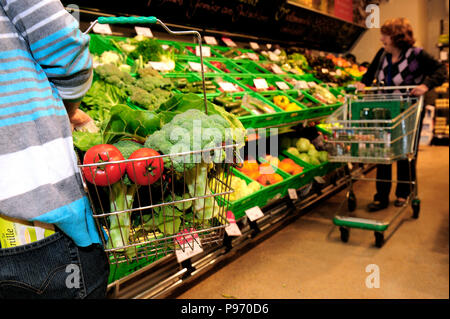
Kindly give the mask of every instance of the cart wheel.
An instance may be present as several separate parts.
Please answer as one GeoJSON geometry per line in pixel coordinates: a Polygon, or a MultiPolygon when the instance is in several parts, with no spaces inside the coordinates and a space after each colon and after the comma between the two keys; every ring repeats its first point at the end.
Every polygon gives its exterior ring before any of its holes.
{"type": "Polygon", "coordinates": [[[345,243],[348,242],[349,238],[349,229],[348,229],[344,227],[340,227],[339,230],[340,228],[340,233],[341,241],[345,243]]]}
{"type": "Polygon", "coordinates": [[[415,219],[417,219],[419,217],[420,207],[420,200],[416,199],[412,201],[413,217],[415,219]]]}
{"type": "Polygon", "coordinates": [[[384,234],[380,232],[376,232],[374,233],[375,235],[375,246],[379,248],[381,248],[383,246],[384,242],[384,234]]]}
{"type": "Polygon", "coordinates": [[[356,208],[356,197],[353,191],[350,190],[347,194],[347,197],[348,211],[353,212],[356,208]]]}

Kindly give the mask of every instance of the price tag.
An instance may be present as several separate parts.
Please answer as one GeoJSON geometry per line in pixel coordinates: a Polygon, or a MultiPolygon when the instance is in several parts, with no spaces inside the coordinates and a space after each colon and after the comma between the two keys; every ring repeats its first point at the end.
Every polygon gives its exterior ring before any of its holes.
{"type": "Polygon", "coordinates": [[[230,211],[228,211],[227,214],[227,219],[229,223],[229,224],[225,229],[226,233],[227,231],[228,236],[241,236],[242,234],[237,224],[236,223],[234,214],[230,211]]]}
{"type": "Polygon", "coordinates": [[[322,73],[326,74],[330,72],[329,71],[327,68],[323,68],[321,69],[322,73]]]}
{"type": "Polygon", "coordinates": [[[445,61],[448,60],[448,55],[450,54],[446,51],[440,51],[440,59],[441,61],[445,61]]]}
{"type": "Polygon", "coordinates": [[[271,66],[271,70],[276,74],[285,74],[285,72],[276,64],[272,64],[271,66]]]}
{"type": "Polygon", "coordinates": [[[266,44],[267,49],[269,49],[270,50],[272,46],[272,44],[266,44]]]}
{"type": "Polygon", "coordinates": [[[245,211],[246,214],[250,221],[254,221],[264,216],[264,215],[260,207],[256,206],[254,207],[249,209],[245,211]]]}
{"type": "Polygon", "coordinates": [[[279,49],[275,49],[277,50],[273,51],[274,54],[279,55],[281,54],[281,51],[279,49]]]}
{"type": "Polygon", "coordinates": [[[219,85],[224,91],[229,92],[233,92],[237,91],[237,89],[233,83],[227,82],[218,82],[219,85]]]}
{"type": "Polygon", "coordinates": [[[316,86],[318,84],[315,82],[311,81],[307,83],[309,88],[312,88],[316,86]]]}
{"type": "Polygon", "coordinates": [[[257,89],[268,89],[268,85],[265,79],[258,78],[253,80],[254,84],[257,89]]]}
{"type": "Polygon", "coordinates": [[[248,58],[254,61],[259,61],[259,56],[256,54],[251,52],[247,52],[249,53],[246,53],[248,58]]]}
{"type": "Polygon", "coordinates": [[[192,71],[197,72],[201,72],[201,63],[189,61],[188,63],[192,71]]]}
{"type": "Polygon", "coordinates": [[[253,50],[258,50],[260,48],[258,44],[259,43],[253,42],[249,42],[250,46],[253,50]]]}
{"type": "MultiPolygon", "coordinates": [[[[201,49],[203,57],[210,57],[211,55],[211,48],[206,46],[202,46],[202,51],[201,49]]],[[[196,55],[199,56],[200,56],[200,46],[196,46],[195,51],[196,49],[196,55]]]]}
{"type": "Polygon", "coordinates": [[[170,71],[174,69],[175,68],[175,64],[174,63],[158,62],[154,61],[150,61],[149,63],[151,66],[153,68],[158,71],[170,71]]]}
{"type": "Polygon", "coordinates": [[[237,46],[230,38],[222,37],[222,41],[229,47],[237,47],[237,46]]]}
{"type": "Polygon", "coordinates": [[[278,81],[276,83],[277,87],[281,90],[286,90],[290,89],[288,85],[284,82],[278,81]]]}
{"type": "Polygon", "coordinates": [[[143,27],[135,26],[135,30],[137,35],[140,35],[152,38],[153,36],[151,29],[147,27],[143,27]]]}
{"type": "Polygon", "coordinates": [[[164,51],[168,50],[170,47],[170,46],[166,44],[160,46],[164,49],[162,50],[166,50],[164,51]]]}
{"type": "Polygon", "coordinates": [[[308,89],[309,87],[307,82],[303,80],[298,80],[296,83],[294,88],[297,89],[308,89]]]}
{"type": "Polygon", "coordinates": [[[107,34],[111,35],[112,33],[112,32],[111,28],[109,24],[104,24],[96,23],[93,28],[93,31],[97,33],[103,34],[107,34]]]}
{"type": "Polygon", "coordinates": [[[211,36],[204,36],[204,39],[207,44],[212,45],[218,45],[218,43],[215,37],[211,36]]]}
{"type": "Polygon", "coordinates": [[[294,189],[290,188],[289,190],[288,188],[288,194],[290,199],[293,200],[297,200],[298,198],[297,192],[296,189],[294,189]]]}
{"type": "Polygon", "coordinates": [[[175,251],[176,256],[179,263],[192,257],[203,252],[198,234],[190,234],[196,230],[192,228],[188,230],[186,229],[176,235],[180,235],[174,239],[175,246],[177,247],[175,251]]]}

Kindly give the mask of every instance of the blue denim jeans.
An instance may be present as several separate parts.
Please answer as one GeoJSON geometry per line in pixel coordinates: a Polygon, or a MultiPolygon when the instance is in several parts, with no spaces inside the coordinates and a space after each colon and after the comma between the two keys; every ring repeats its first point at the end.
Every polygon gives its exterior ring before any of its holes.
{"type": "Polygon", "coordinates": [[[33,243],[11,248],[0,249],[0,299],[81,299],[94,298],[98,299],[105,298],[109,272],[109,264],[105,253],[100,245],[93,245],[84,248],[76,246],[70,238],[59,231],[52,235],[33,243]]]}

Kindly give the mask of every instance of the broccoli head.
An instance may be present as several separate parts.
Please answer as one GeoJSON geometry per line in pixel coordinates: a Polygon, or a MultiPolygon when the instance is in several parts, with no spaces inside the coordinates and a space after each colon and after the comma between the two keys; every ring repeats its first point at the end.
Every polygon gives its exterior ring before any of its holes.
{"type": "Polygon", "coordinates": [[[123,88],[129,85],[134,85],[136,80],[128,73],[120,69],[116,65],[110,64],[104,64],[96,67],[95,72],[99,77],[101,79],[107,83],[123,88]]]}

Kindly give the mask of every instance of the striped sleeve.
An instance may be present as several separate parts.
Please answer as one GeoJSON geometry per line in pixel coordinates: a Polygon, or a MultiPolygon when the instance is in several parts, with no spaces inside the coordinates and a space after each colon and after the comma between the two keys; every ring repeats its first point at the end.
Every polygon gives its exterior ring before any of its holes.
{"type": "Polygon", "coordinates": [[[56,0],[0,0],[5,12],[18,31],[19,35],[25,39],[34,58],[40,65],[49,79],[55,86],[60,96],[65,100],[76,100],[82,98],[91,85],[92,79],[92,59],[88,49],[89,45],[89,36],[83,34],[79,29],[79,22],[66,11],[60,1],[56,0]]]}

